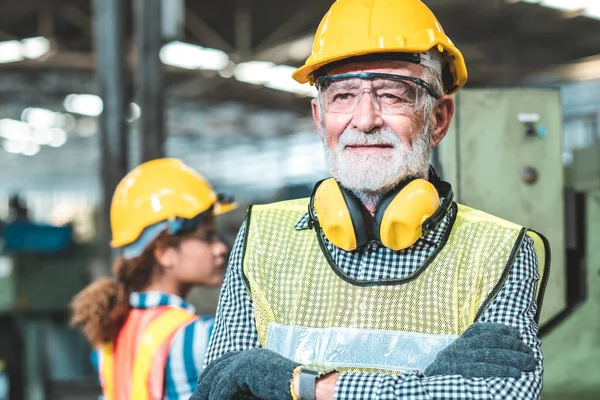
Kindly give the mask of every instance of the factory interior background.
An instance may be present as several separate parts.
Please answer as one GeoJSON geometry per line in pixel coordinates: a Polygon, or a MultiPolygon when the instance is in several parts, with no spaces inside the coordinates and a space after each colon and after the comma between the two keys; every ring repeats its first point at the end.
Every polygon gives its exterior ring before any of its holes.
{"type": "MultiPolygon", "coordinates": [[[[223,241],[230,247],[243,220],[247,205],[309,196],[315,182],[327,176],[322,146],[311,116],[310,101],[317,94],[313,86],[296,84],[289,76],[310,54],[314,32],[332,0],[222,0],[218,2],[181,0],[1,0],[0,5],[0,269],[0,377],[10,389],[10,400],[96,399],[100,391],[84,337],[68,324],[70,300],[88,283],[109,273],[112,258],[108,214],[113,188],[125,173],[145,160],[165,156],[179,158],[205,175],[217,190],[233,194],[240,207],[217,220],[223,241]],[[14,232],[30,227],[27,241],[14,232]]],[[[535,229],[547,235],[552,247],[552,266],[539,328],[545,362],[543,399],[600,399],[600,1],[577,0],[425,0],[465,57],[470,81],[458,95],[455,122],[431,160],[443,177],[453,184],[457,201],[535,229]]],[[[200,313],[215,314],[219,288],[195,288],[189,299],[200,313]]]]}

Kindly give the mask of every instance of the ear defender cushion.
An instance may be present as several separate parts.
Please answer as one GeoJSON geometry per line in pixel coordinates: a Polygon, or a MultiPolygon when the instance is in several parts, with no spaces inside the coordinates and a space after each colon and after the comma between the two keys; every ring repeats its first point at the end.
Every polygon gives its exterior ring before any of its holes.
{"type": "Polygon", "coordinates": [[[367,240],[364,224],[364,219],[360,205],[360,201],[351,193],[341,188],[332,177],[323,181],[315,191],[313,201],[315,214],[319,224],[328,240],[336,246],[347,251],[352,251],[364,244],[367,240]]]}
{"type": "Polygon", "coordinates": [[[429,182],[423,179],[415,179],[402,188],[397,194],[384,198],[375,215],[375,231],[383,245],[393,250],[402,250],[414,244],[422,235],[422,224],[432,216],[440,206],[440,199],[436,188],[429,182]]]}

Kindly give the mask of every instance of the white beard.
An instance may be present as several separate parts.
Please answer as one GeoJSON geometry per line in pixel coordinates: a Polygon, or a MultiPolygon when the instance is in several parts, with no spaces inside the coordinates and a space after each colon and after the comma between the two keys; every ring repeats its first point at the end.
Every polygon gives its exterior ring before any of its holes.
{"type": "Polygon", "coordinates": [[[351,191],[366,205],[375,207],[384,195],[403,181],[410,177],[416,177],[427,178],[428,174],[431,148],[430,143],[431,133],[429,123],[426,123],[422,130],[410,147],[404,145],[395,133],[390,129],[386,127],[374,132],[364,133],[348,127],[340,136],[337,148],[332,149],[327,146],[323,135],[325,162],[330,173],[342,186],[351,191]],[[346,150],[347,145],[383,145],[393,147],[388,151],[377,153],[363,154],[346,150]]]}

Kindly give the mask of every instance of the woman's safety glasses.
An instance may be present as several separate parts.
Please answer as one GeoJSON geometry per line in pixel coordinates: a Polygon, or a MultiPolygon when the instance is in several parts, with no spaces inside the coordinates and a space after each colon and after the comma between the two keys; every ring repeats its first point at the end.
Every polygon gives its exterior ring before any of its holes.
{"type": "Polygon", "coordinates": [[[381,113],[385,115],[398,115],[411,113],[423,106],[426,93],[436,99],[440,98],[429,84],[420,78],[391,74],[366,72],[364,73],[351,73],[323,76],[316,79],[316,85],[320,92],[321,105],[326,112],[341,114],[350,114],[355,111],[362,98],[363,94],[369,93],[374,107],[381,113]]]}

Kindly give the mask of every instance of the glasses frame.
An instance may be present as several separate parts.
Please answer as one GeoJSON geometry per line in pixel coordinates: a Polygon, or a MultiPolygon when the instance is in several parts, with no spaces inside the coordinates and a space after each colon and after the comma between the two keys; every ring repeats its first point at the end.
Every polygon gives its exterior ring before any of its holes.
{"type": "Polygon", "coordinates": [[[348,73],[320,76],[315,81],[315,85],[318,90],[321,91],[324,84],[330,81],[333,81],[352,78],[357,78],[370,80],[379,78],[400,80],[412,82],[426,91],[426,93],[433,97],[435,100],[439,100],[442,96],[436,93],[430,84],[421,78],[409,76],[393,74],[373,72],[361,72],[357,73],[348,73]]]}

